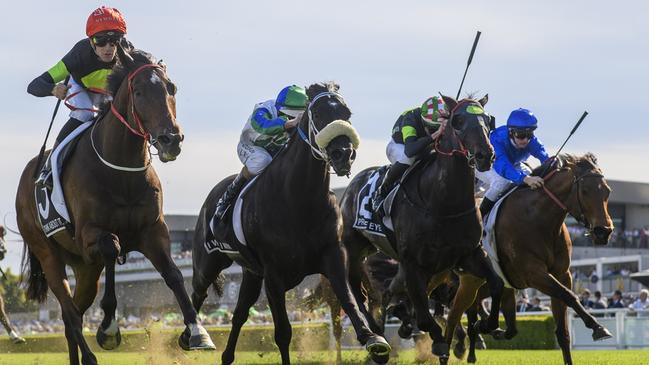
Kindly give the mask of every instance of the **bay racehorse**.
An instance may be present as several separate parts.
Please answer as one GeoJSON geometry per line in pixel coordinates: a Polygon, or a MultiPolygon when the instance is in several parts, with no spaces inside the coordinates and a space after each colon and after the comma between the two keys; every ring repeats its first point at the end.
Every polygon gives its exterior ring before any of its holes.
{"type": "MultiPolygon", "coordinates": [[[[516,288],[534,288],[550,296],[552,312],[556,325],[556,336],[565,364],[572,364],[566,307],[570,306],[592,332],[593,341],[611,338],[610,332],[585,310],[575,294],[571,291],[572,283],[570,269],[572,243],[564,221],[569,214],[586,227],[595,245],[606,245],[613,230],[613,223],[608,213],[607,206],[610,189],[594,155],[589,153],[583,156],[560,155],[556,167],[549,168],[547,162],[532,173],[539,176],[546,170],[544,188],[535,190],[521,187],[505,198],[499,210],[495,228],[497,240],[497,254],[504,273],[511,285],[516,288]]],[[[461,274],[457,298],[449,314],[449,326],[457,322],[476,296],[476,292],[482,284],[482,280],[461,274]]],[[[507,333],[515,334],[515,327],[511,330],[509,325],[515,323],[515,307],[510,304],[504,313],[508,323],[507,333]]],[[[513,302],[513,295],[509,295],[509,303],[513,302]]]]}
{"type": "MultiPolygon", "coordinates": [[[[5,311],[4,301],[1,294],[0,297],[0,321],[7,332],[11,340],[15,344],[19,344],[25,342],[24,338],[20,337],[13,328],[5,311]]],[[[6,231],[5,227],[2,225],[0,225],[0,262],[4,259],[7,252],[5,239],[6,231]]],[[[6,277],[4,272],[0,267],[0,273],[5,281],[6,282],[6,277]]]]}
{"type": "MultiPolygon", "coordinates": [[[[283,364],[290,364],[288,348],[292,335],[285,304],[285,292],[300,283],[306,275],[320,273],[328,278],[343,308],[351,320],[359,340],[376,360],[386,362],[390,349],[384,338],[372,332],[351,293],[347,279],[344,252],[341,242],[342,220],[335,196],[329,187],[330,180],[329,169],[333,168],[338,175],[349,175],[358,144],[358,136],[349,122],[351,111],[337,92],[337,84],[313,84],[306,89],[310,102],[290,140],[247,191],[241,207],[241,226],[247,244],[242,247],[238,261],[243,267],[243,276],[237,305],[233,315],[232,326],[227,345],[222,355],[222,364],[231,364],[234,360],[234,352],[239,333],[248,316],[248,310],[259,297],[263,280],[275,327],[275,341],[280,351],[283,364]]],[[[221,271],[232,264],[232,259],[218,250],[209,254],[204,247],[209,222],[214,213],[216,202],[235,176],[231,176],[217,184],[209,194],[199,214],[193,250],[194,269],[192,298],[195,308],[199,309],[207,295],[207,290],[217,279],[221,271]]],[[[231,227],[221,222],[227,228],[225,233],[216,238],[232,245],[238,242],[231,227]]]]}
{"type": "MultiPolygon", "coordinates": [[[[464,99],[458,102],[451,97],[442,96],[451,113],[446,127],[434,146],[435,152],[423,157],[419,167],[404,180],[394,200],[391,212],[395,238],[390,242],[392,250],[403,267],[408,294],[413,304],[418,328],[429,333],[433,341],[433,352],[444,363],[448,360],[449,350],[441,329],[429,312],[427,289],[430,282],[435,288],[450,269],[459,268],[487,278],[494,298],[495,308],[487,323],[481,323],[482,332],[490,332],[498,327],[498,304],[503,286],[502,280],[497,277],[479,244],[482,231],[480,215],[476,210],[474,195],[474,168],[485,171],[491,167],[494,152],[488,138],[489,115],[485,113],[483,107],[488,100],[486,96],[480,100],[464,99]]],[[[363,258],[377,250],[376,236],[353,228],[357,213],[359,191],[376,168],[369,168],[359,173],[348,186],[341,201],[344,228],[343,241],[348,251],[350,283],[359,304],[364,302],[360,289],[360,269],[363,258]]]]}
{"type": "Polygon", "coordinates": [[[182,275],[170,256],[170,240],[162,209],[162,191],[160,181],[151,163],[150,147],[155,147],[162,162],[174,161],[180,152],[183,137],[176,119],[175,95],[176,87],[167,76],[166,67],[156,62],[152,56],[142,51],[127,52],[118,47],[118,61],[109,78],[109,90],[114,99],[106,111],[79,139],[74,153],[69,159],[63,170],[61,181],[74,231],[69,238],[48,239],[41,228],[34,198],[34,170],[39,168],[34,157],[27,165],[22,174],[16,198],[17,222],[26,246],[29,271],[28,298],[44,301],[49,287],[60,303],[71,364],[79,364],[79,349],[82,364],[98,364],[82,333],[82,316],[94,301],[98,290],[98,281],[102,270],[106,270],[104,295],[101,304],[105,316],[97,331],[97,341],[104,349],[113,349],[119,345],[121,337],[115,316],[117,302],[115,294],[115,264],[117,258],[131,251],[139,251],[148,258],[173,292],[183,314],[185,323],[192,335],[193,348],[214,348],[205,330],[197,323],[196,314],[184,287],[182,275]],[[76,284],[72,295],[65,265],[71,266],[76,284]]]}

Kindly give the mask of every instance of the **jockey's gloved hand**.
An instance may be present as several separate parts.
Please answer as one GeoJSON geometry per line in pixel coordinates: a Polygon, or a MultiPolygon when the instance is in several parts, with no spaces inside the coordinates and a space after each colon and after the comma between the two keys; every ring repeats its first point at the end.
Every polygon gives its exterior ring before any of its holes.
{"type": "Polygon", "coordinates": [[[67,94],[67,92],[70,87],[71,86],[61,83],[59,83],[54,86],[52,90],[52,94],[56,97],[61,100],[64,100],[67,94]]]}
{"type": "Polygon", "coordinates": [[[300,114],[300,115],[294,118],[290,119],[284,124],[284,128],[285,130],[289,130],[295,128],[298,124],[301,119],[302,114],[300,114]]]}
{"type": "Polygon", "coordinates": [[[542,178],[538,176],[526,176],[524,179],[524,183],[531,187],[533,189],[535,189],[543,186],[544,182],[543,178],[542,178]]]}

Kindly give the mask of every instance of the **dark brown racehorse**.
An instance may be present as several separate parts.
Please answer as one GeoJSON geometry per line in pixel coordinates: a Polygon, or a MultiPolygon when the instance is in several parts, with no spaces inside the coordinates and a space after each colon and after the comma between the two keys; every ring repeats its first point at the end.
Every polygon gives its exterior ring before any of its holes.
{"type": "Polygon", "coordinates": [[[120,344],[120,334],[115,316],[116,302],[115,291],[115,265],[117,257],[131,251],[140,251],[152,262],[176,297],[196,348],[210,347],[211,343],[203,328],[197,324],[195,311],[184,287],[182,275],[170,256],[170,240],[162,209],[162,191],[159,179],[151,163],[150,146],[156,147],[161,162],[173,161],[180,152],[183,137],[176,119],[175,97],[176,87],[167,76],[165,67],[155,62],[152,56],[140,51],[126,52],[118,47],[118,62],[109,79],[109,89],[113,97],[112,108],[80,137],[75,151],[63,169],[62,182],[74,231],[73,239],[47,239],[38,221],[38,211],[34,199],[34,169],[41,169],[33,158],[27,165],[20,180],[16,200],[18,226],[28,251],[29,269],[28,297],[41,301],[45,299],[49,287],[60,303],[71,364],[79,364],[79,349],[82,364],[98,364],[82,333],[82,316],[96,298],[101,271],[106,269],[105,290],[101,305],[104,312],[104,318],[97,332],[97,341],[104,349],[113,349],[120,344]],[[67,264],[72,267],[76,284],[72,295],[65,268],[67,264]]]}
{"type": "MultiPolygon", "coordinates": [[[[358,339],[377,361],[386,361],[390,348],[384,338],[372,332],[351,293],[346,274],[344,250],[341,244],[342,222],[335,196],[329,186],[330,180],[329,169],[333,168],[338,175],[347,175],[355,158],[358,138],[348,122],[351,112],[338,93],[336,84],[314,84],[306,89],[310,103],[288,143],[259,176],[247,192],[241,210],[242,228],[247,244],[241,253],[244,260],[238,261],[244,268],[239,297],[232,321],[232,330],[222,357],[223,364],[231,364],[234,360],[234,353],[239,333],[248,316],[248,312],[259,296],[263,280],[275,326],[275,341],[279,348],[283,364],[290,364],[289,348],[292,332],[285,307],[285,292],[300,283],[306,275],[320,273],[329,279],[337,296],[355,328],[358,339]]],[[[207,226],[214,212],[217,200],[234,177],[229,177],[215,186],[208,196],[200,212],[193,249],[194,270],[192,299],[196,310],[200,308],[207,295],[207,290],[215,281],[221,271],[232,264],[232,259],[219,251],[208,253],[204,248],[207,226]]],[[[225,235],[217,238],[231,245],[237,242],[230,226],[225,235]]]]}
{"type": "MultiPolygon", "coordinates": [[[[564,364],[571,364],[570,343],[566,314],[566,309],[569,305],[593,332],[592,336],[595,341],[608,338],[612,335],[588,313],[571,290],[572,278],[569,270],[571,257],[571,240],[564,221],[568,213],[586,226],[595,245],[606,245],[613,230],[613,224],[607,210],[607,206],[610,189],[592,153],[579,157],[564,154],[559,156],[560,168],[550,168],[544,178],[546,188],[534,190],[521,188],[509,195],[501,206],[495,228],[497,239],[497,253],[506,277],[514,288],[535,288],[550,296],[553,315],[556,325],[556,337],[563,354],[564,364]]],[[[483,280],[462,274],[455,303],[449,314],[449,326],[458,322],[462,313],[471,305],[483,280]]],[[[547,163],[535,170],[536,176],[547,169],[547,163]]],[[[505,317],[515,318],[515,309],[509,309],[505,317]]]]}
{"type": "MultiPolygon", "coordinates": [[[[484,252],[479,246],[482,230],[481,218],[475,208],[474,191],[474,168],[484,171],[491,167],[493,150],[489,142],[487,124],[490,119],[482,108],[487,101],[487,96],[480,100],[466,99],[459,101],[444,96],[444,100],[451,113],[449,122],[435,148],[438,152],[423,158],[422,166],[411,174],[402,185],[395,198],[391,214],[394,228],[395,242],[392,247],[404,269],[408,294],[413,304],[418,328],[428,332],[433,340],[433,353],[444,362],[448,361],[449,349],[441,330],[429,312],[427,287],[430,282],[436,287],[449,270],[458,267],[488,278],[494,297],[495,309],[487,323],[480,326],[483,332],[494,330],[498,327],[498,304],[503,285],[487,261],[484,252]]],[[[356,217],[358,193],[375,167],[363,171],[354,178],[344,193],[341,203],[344,224],[343,241],[348,250],[350,283],[359,303],[365,302],[360,291],[359,270],[363,258],[375,251],[376,237],[353,228],[356,217]]]]}
{"type": "MultiPolygon", "coordinates": [[[[9,320],[9,318],[5,312],[4,301],[0,294],[0,322],[3,326],[7,332],[12,342],[16,344],[23,343],[26,341],[16,333],[9,320]]],[[[1,262],[4,258],[7,251],[5,239],[6,231],[4,226],[0,225],[0,260],[1,262]]],[[[0,273],[4,278],[4,271],[0,273]]]]}

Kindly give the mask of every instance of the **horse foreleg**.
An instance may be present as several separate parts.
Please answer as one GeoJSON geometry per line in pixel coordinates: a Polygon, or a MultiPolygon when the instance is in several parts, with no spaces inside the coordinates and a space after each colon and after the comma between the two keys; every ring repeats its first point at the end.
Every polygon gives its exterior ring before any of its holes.
{"type": "Polygon", "coordinates": [[[360,311],[366,320],[372,332],[377,333],[382,333],[381,329],[375,319],[371,314],[366,303],[369,305],[367,293],[373,289],[369,283],[369,276],[365,267],[363,264],[363,257],[359,255],[350,255],[348,263],[348,269],[349,285],[356,302],[360,311]]]}
{"type": "MultiPolygon", "coordinates": [[[[478,314],[477,305],[483,305],[474,302],[474,303],[466,312],[468,322],[467,325],[467,329],[469,341],[469,353],[467,359],[467,363],[475,363],[477,360],[475,352],[476,348],[476,344],[478,333],[475,327],[478,320],[478,314]]],[[[459,355],[458,358],[462,358],[459,355]]]]}
{"type": "Polygon", "coordinates": [[[285,288],[279,279],[271,275],[265,275],[265,289],[270,308],[272,313],[274,325],[274,334],[275,342],[279,349],[282,361],[282,365],[290,365],[289,347],[292,336],[292,329],[287,314],[285,300],[285,288]]]}
{"type": "Polygon", "coordinates": [[[159,273],[160,273],[166,284],[173,292],[183,314],[184,322],[186,326],[178,341],[180,346],[184,349],[197,350],[214,350],[215,347],[206,330],[197,321],[197,313],[192,304],[186,291],[182,274],[171,258],[170,253],[170,242],[167,227],[163,222],[153,227],[150,231],[146,232],[141,236],[142,241],[140,247],[141,252],[148,258],[159,273]]]}
{"type": "MultiPolygon", "coordinates": [[[[435,321],[429,311],[428,296],[427,286],[431,278],[431,274],[421,271],[416,262],[404,262],[402,266],[405,272],[407,289],[415,314],[418,329],[428,332],[433,341],[432,348],[432,353],[439,357],[440,363],[444,364],[448,361],[449,355],[449,347],[444,338],[441,327],[435,321]]],[[[442,276],[438,273],[437,277],[442,276]]]]}
{"type": "Polygon", "coordinates": [[[234,363],[234,356],[236,345],[240,332],[241,328],[247,320],[249,315],[249,310],[260,296],[263,279],[247,270],[243,270],[241,286],[240,285],[238,300],[233,314],[231,330],[228,339],[227,344],[221,356],[222,364],[227,365],[234,363]]]}
{"type": "Polygon", "coordinates": [[[324,277],[322,281],[327,283],[325,288],[326,290],[323,289],[326,301],[330,309],[331,317],[332,330],[335,342],[336,352],[336,363],[341,365],[342,361],[342,348],[341,344],[342,332],[343,330],[342,325],[341,306],[334,294],[330,284],[324,277]]]}
{"type": "Polygon", "coordinates": [[[468,272],[478,277],[486,279],[489,288],[489,292],[492,299],[491,309],[489,315],[486,325],[483,321],[479,321],[479,328],[481,333],[490,333],[499,329],[499,321],[500,305],[502,298],[504,287],[504,282],[495,271],[484,250],[480,246],[473,251],[471,256],[461,262],[460,266],[468,272]]]}
{"type": "MultiPolygon", "coordinates": [[[[105,267],[105,279],[104,294],[101,300],[100,305],[104,313],[104,317],[100,325],[97,330],[96,339],[98,343],[103,349],[110,350],[117,348],[121,342],[121,336],[115,313],[117,305],[117,301],[115,291],[115,263],[121,249],[118,237],[114,234],[102,230],[97,236],[95,244],[96,249],[105,267]]],[[[84,237],[87,231],[84,227],[84,237]]]]}
{"type": "Polygon", "coordinates": [[[355,330],[359,342],[364,345],[373,360],[379,363],[383,363],[387,362],[391,347],[383,337],[372,332],[369,327],[366,317],[362,315],[357,302],[352,294],[352,290],[347,279],[348,271],[344,263],[344,253],[338,244],[332,244],[330,250],[323,256],[321,272],[328,279],[335,294],[341,306],[349,318],[355,330]]]}
{"type": "MultiPolygon", "coordinates": [[[[457,292],[453,301],[447,318],[446,337],[446,342],[450,345],[453,338],[455,328],[460,322],[461,317],[475,301],[478,290],[485,280],[469,274],[464,274],[460,276],[460,283],[457,292]]],[[[471,329],[469,329],[469,335],[471,335],[471,329]]]]}
{"type": "MultiPolygon", "coordinates": [[[[572,365],[572,361],[570,347],[570,335],[568,330],[567,305],[556,298],[551,298],[551,307],[556,327],[555,333],[557,340],[557,342],[562,351],[564,362],[567,365],[572,365]]],[[[569,273],[566,273],[558,278],[565,287],[572,287],[572,279],[569,273]]]]}
{"type": "Polygon", "coordinates": [[[508,288],[504,290],[502,306],[502,312],[505,320],[506,326],[506,330],[504,334],[504,338],[508,340],[516,336],[517,332],[516,319],[516,305],[515,290],[511,288],[508,288]]]}
{"type": "Polygon", "coordinates": [[[220,286],[215,290],[222,291],[221,284],[216,282],[221,271],[232,265],[232,260],[220,252],[214,252],[208,255],[205,251],[199,252],[194,251],[193,258],[193,269],[192,284],[193,292],[191,298],[194,309],[198,313],[208,295],[208,290],[211,285],[220,286]]]}
{"type": "MultiPolygon", "coordinates": [[[[533,266],[530,263],[530,267],[535,267],[540,268],[532,273],[529,282],[531,286],[554,298],[561,300],[575,311],[584,322],[585,326],[593,330],[592,337],[594,341],[604,340],[613,337],[609,331],[596,321],[594,317],[588,313],[579,301],[576,295],[560,282],[552,275],[543,270],[541,265],[533,266]]],[[[560,276],[571,275],[568,273],[564,273],[560,276]]],[[[569,282],[564,279],[567,283],[569,282]]]]}

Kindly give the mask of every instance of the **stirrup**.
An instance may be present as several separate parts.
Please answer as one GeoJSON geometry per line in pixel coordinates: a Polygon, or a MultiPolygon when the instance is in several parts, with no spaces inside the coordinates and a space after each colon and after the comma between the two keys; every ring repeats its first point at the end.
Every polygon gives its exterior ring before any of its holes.
{"type": "Polygon", "coordinates": [[[377,191],[377,193],[372,196],[372,208],[373,212],[378,212],[382,207],[385,200],[385,197],[377,191]]]}

